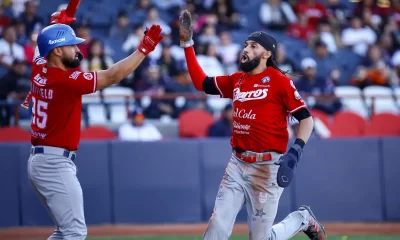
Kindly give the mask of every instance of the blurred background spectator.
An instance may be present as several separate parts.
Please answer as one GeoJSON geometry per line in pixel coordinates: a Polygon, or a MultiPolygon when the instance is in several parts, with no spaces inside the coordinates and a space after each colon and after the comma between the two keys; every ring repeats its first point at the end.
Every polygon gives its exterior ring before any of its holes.
{"type": "Polygon", "coordinates": [[[229,105],[226,105],[223,111],[219,120],[218,120],[209,127],[208,132],[208,136],[211,137],[231,137],[232,135],[232,126],[233,122],[232,120],[233,108],[231,104],[227,104],[229,105]]]}
{"type": "Polygon", "coordinates": [[[147,123],[141,109],[135,108],[129,115],[129,122],[125,123],[120,126],[118,131],[119,135],[119,139],[125,141],[154,141],[161,140],[162,136],[158,129],[150,123],[147,123]]]}
{"type": "MultiPolygon", "coordinates": [[[[321,95],[330,95],[334,94],[334,85],[330,79],[321,76],[317,76],[317,68],[319,67],[314,59],[310,58],[306,58],[301,61],[301,65],[303,72],[303,77],[297,80],[296,85],[299,93],[308,94],[312,94],[316,96],[321,95]]],[[[334,99],[319,99],[313,104],[312,109],[316,109],[331,115],[340,110],[341,106],[340,100],[334,99]]]]}

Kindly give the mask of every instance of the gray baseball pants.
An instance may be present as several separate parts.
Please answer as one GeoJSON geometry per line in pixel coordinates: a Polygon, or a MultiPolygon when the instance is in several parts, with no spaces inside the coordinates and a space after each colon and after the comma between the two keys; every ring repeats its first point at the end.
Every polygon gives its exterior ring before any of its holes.
{"type": "Polygon", "coordinates": [[[81,186],[76,175],[76,167],[72,159],[72,153],[68,157],[62,156],[65,150],[61,148],[42,146],[35,147],[43,147],[44,153],[33,154],[33,147],[31,150],[31,154],[28,161],[28,178],[36,191],[48,210],[56,226],[56,231],[47,239],[54,240],[58,239],[71,240],[81,240],[86,238],[87,234],[87,228],[85,223],[83,203],[83,196],[81,186]]]}

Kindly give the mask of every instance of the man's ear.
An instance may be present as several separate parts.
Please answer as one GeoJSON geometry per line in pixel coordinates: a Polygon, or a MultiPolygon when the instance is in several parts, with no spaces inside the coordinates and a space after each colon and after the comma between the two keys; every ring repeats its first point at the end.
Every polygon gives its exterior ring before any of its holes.
{"type": "Polygon", "coordinates": [[[57,56],[61,57],[62,55],[62,51],[61,47],[57,47],[53,49],[53,53],[57,56]]]}
{"type": "Polygon", "coordinates": [[[263,58],[267,59],[271,57],[272,53],[271,51],[266,51],[263,56],[263,58]]]}

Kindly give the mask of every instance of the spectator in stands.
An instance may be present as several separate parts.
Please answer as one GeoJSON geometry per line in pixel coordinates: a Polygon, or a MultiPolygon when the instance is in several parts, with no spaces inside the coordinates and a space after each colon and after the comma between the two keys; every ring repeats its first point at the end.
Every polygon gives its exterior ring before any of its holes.
{"type": "Polygon", "coordinates": [[[3,4],[0,3],[0,35],[2,34],[3,30],[7,25],[11,24],[11,20],[12,20],[11,18],[5,15],[4,8],[3,4]]]}
{"type": "MultiPolygon", "coordinates": [[[[394,53],[395,50],[400,48],[400,21],[397,21],[395,15],[388,17],[388,21],[384,28],[384,33],[382,34],[386,34],[390,36],[392,43],[391,53],[394,53]]],[[[400,11],[398,15],[398,18],[400,18],[400,11]]]]}
{"type": "Polygon", "coordinates": [[[339,80],[340,74],[339,66],[340,62],[336,58],[334,54],[329,53],[327,45],[321,40],[317,40],[315,43],[313,51],[314,51],[314,58],[318,63],[318,67],[317,76],[324,77],[330,76],[332,81],[335,83],[339,80]]]}
{"type": "Polygon", "coordinates": [[[169,81],[169,76],[162,75],[161,72],[160,66],[156,65],[150,65],[146,70],[145,68],[142,78],[135,81],[134,91],[142,93],[148,96],[152,96],[154,97],[147,106],[145,102],[141,102],[144,113],[147,118],[158,119],[163,115],[168,115],[172,117],[174,115],[174,111],[173,102],[166,100],[158,99],[159,97],[163,97],[165,94],[165,86],[169,81]]]}
{"type": "MultiPolygon", "coordinates": [[[[182,63],[182,65],[177,72],[175,76],[172,76],[172,81],[167,83],[165,89],[166,93],[171,94],[187,93],[188,94],[190,93],[196,95],[197,91],[191,81],[186,65],[182,63]]],[[[189,109],[206,109],[204,100],[199,100],[195,98],[189,98],[183,101],[170,100],[168,104],[174,107],[174,114],[170,117],[177,118],[182,111],[189,109]]]]}
{"type": "Polygon", "coordinates": [[[381,17],[376,15],[373,15],[370,9],[365,9],[362,13],[362,19],[363,23],[374,31],[377,35],[381,34],[382,30],[382,25],[383,23],[381,17]]]}
{"type": "Polygon", "coordinates": [[[317,27],[317,31],[309,40],[311,46],[314,45],[315,41],[321,40],[321,41],[325,43],[329,52],[330,53],[334,53],[337,51],[338,47],[338,43],[340,40],[340,36],[338,36],[334,34],[331,26],[327,19],[321,19],[318,24],[317,27]]]}
{"type": "Polygon", "coordinates": [[[344,46],[352,48],[355,53],[361,56],[365,56],[368,49],[368,45],[376,43],[377,37],[375,33],[370,27],[364,27],[361,18],[355,15],[351,19],[351,26],[343,30],[341,38],[344,46]]]}
{"type": "Polygon", "coordinates": [[[236,72],[238,69],[238,58],[239,54],[241,51],[241,47],[238,43],[233,43],[232,40],[230,32],[226,31],[224,31],[220,33],[219,38],[219,43],[217,49],[217,54],[221,60],[224,70],[225,73],[230,74],[236,72]]]}
{"type": "Polygon", "coordinates": [[[212,76],[218,76],[225,75],[224,67],[223,66],[220,59],[217,54],[217,49],[215,44],[209,43],[204,45],[203,53],[201,53],[197,56],[197,60],[199,64],[207,75],[212,76]]]}
{"type": "Polygon", "coordinates": [[[289,26],[287,30],[287,35],[291,36],[292,37],[300,39],[304,41],[308,41],[309,38],[315,33],[315,29],[308,24],[308,20],[306,15],[303,13],[299,13],[297,14],[298,22],[292,23],[289,26]]]}
{"type": "Polygon", "coordinates": [[[265,0],[261,5],[259,12],[259,17],[262,24],[268,29],[281,31],[287,28],[291,24],[297,22],[297,18],[292,8],[289,3],[278,0],[265,0]]]}
{"type": "Polygon", "coordinates": [[[161,10],[170,11],[175,8],[180,8],[184,6],[185,5],[185,1],[183,0],[167,0],[161,1],[157,0],[153,0],[152,2],[157,8],[161,10]]]}
{"type": "Polygon", "coordinates": [[[151,7],[153,6],[151,0],[140,0],[136,2],[136,7],[135,5],[134,10],[135,12],[140,11],[148,12],[151,7]]]}
{"type": "Polygon", "coordinates": [[[287,58],[286,57],[286,53],[285,46],[282,44],[278,44],[277,50],[276,59],[275,59],[278,66],[282,71],[287,71],[292,74],[296,74],[298,71],[293,61],[287,58]]]}
{"type": "Polygon", "coordinates": [[[151,64],[148,68],[144,69],[144,73],[141,79],[135,81],[134,87],[134,91],[137,92],[145,92],[149,94],[150,95],[159,95],[161,96],[164,92],[164,87],[167,82],[169,82],[168,77],[170,76],[163,75],[161,74],[161,70],[159,65],[151,64]]]}
{"type": "MultiPolygon", "coordinates": [[[[306,58],[301,61],[301,65],[303,72],[304,76],[296,81],[296,85],[298,92],[306,94],[321,95],[330,95],[334,94],[334,84],[328,79],[317,75],[317,63],[314,59],[310,58],[306,58]]],[[[333,114],[341,109],[341,104],[340,100],[334,99],[328,98],[330,99],[318,99],[312,109],[317,109],[322,111],[328,114],[333,114]]],[[[301,96],[295,96],[296,98],[301,96]]]]}
{"type": "Polygon", "coordinates": [[[147,122],[145,122],[145,118],[143,114],[141,109],[136,108],[130,112],[129,117],[130,117],[129,122],[121,125],[118,130],[119,139],[123,141],[157,141],[162,139],[162,136],[158,129],[153,125],[147,122]]]}
{"type": "Polygon", "coordinates": [[[10,68],[14,60],[19,60],[24,61],[25,57],[24,50],[22,46],[16,43],[16,30],[14,26],[15,25],[9,25],[4,29],[3,33],[3,37],[0,41],[0,63],[3,67],[10,68]]]}
{"type": "Polygon", "coordinates": [[[210,43],[218,44],[219,40],[219,39],[216,33],[216,26],[211,24],[208,24],[204,25],[202,30],[198,38],[198,42],[201,44],[205,44],[210,43]]]}
{"type": "Polygon", "coordinates": [[[135,25],[133,28],[133,32],[129,34],[122,46],[123,51],[128,52],[132,52],[137,49],[138,45],[139,45],[141,40],[144,36],[144,30],[145,28],[141,25],[135,25]]]}
{"type": "Polygon", "coordinates": [[[383,60],[381,50],[378,45],[371,45],[368,50],[366,58],[362,64],[359,68],[354,78],[352,79],[351,84],[357,86],[361,88],[372,85],[376,85],[389,86],[390,69],[388,64],[383,60]]]}
{"type": "Polygon", "coordinates": [[[120,11],[118,14],[117,20],[112,26],[109,33],[109,37],[112,38],[119,39],[123,41],[128,37],[130,30],[128,14],[124,11],[120,11]]]}
{"type": "Polygon", "coordinates": [[[332,27],[336,28],[336,27],[340,28],[346,25],[347,23],[347,19],[351,16],[352,12],[350,10],[347,6],[343,4],[343,1],[337,0],[326,0],[325,3],[326,6],[328,19],[330,24],[332,24],[332,27]]]}
{"type": "Polygon", "coordinates": [[[219,29],[230,30],[228,29],[239,28],[240,26],[240,14],[234,10],[232,0],[215,0],[211,8],[211,12],[217,15],[218,19],[218,20],[219,29]]]}
{"type": "Polygon", "coordinates": [[[27,64],[32,65],[33,63],[35,50],[37,45],[37,42],[38,32],[32,32],[32,33],[29,39],[29,42],[23,46],[24,48],[24,52],[26,59],[27,64]]]}
{"type": "Polygon", "coordinates": [[[37,15],[37,9],[39,5],[39,3],[35,0],[30,0],[25,2],[25,9],[23,13],[19,16],[20,21],[24,22],[26,33],[25,35],[28,36],[34,31],[40,31],[44,26],[44,22],[42,17],[37,15]]]}
{"type": "MultiPolygon", "coordinates": [[[[30,81],[27,72],[26,62],[18,60],[14,60],[8,73],[0,79],[0,99],[3,103],[7,100],[22,100],[30,90],[30,81]]],[[[10,124],[11,112],[10,106],[0,104],[0,126],[7,126],[10,124]]]]}
{"type": "Polygon", "coordinates": [[[104,52],[104,46],[101,40],[94,39],[89,43],[88,48],[87,58],[81,61],[81,65],[82,71],[87,72],[102,70],[109,69],[107,68],[111,67],[114,63],[113,59],[104,52]]]}
{"type": "Polygon", "coordinates": [[[161,75],[166,76],[171,76],[175,75],[178,70],[179,65],[178,60],[175,59],[173,55],[172,57],[171,50],[171,45],[167,43],[162,43],[163,46],[162,51],[161,57],[158,61],[157,59],[157,65],[159,65],[161,69],[161,75]]]}
{"type": "MultiPolygon", "coordinates": [[[[375,20],[373,21],[382,22],[382,18],[390,14],[391,10],[389,1],[386,2],[389,4],[377,4],[377,0],[364,0],[358,2],[357,5],[354,10],[353,14],[355,15],[359,15],[359,16],[365,13],[365,12],[369,12],[372,16],[375,20]]],[[[378,0],[384,3],[385,1],[378,0]]]]}
{"type": "Polygon", "coordinates": [[[77,37],[79,37],[85,39],[86,41],[77,45],[84,58],[87,58],[88,54],[88,49],[89,45],[92,40],[92,38],[90,33],[90,29],[89,25],[85,24],[81,24],[83,25],[78,26],[76,32],[77,37]]]}
{"type": "Polygon", "coordinates": [[[393,19],[395,19],[398,26],[400,27],[400,0],[392,0],[391,3],[392,3],[393,15],[392,14],[393,19]]]}
{"type": "Polygon", "coordinates": [[[395,69],[391,72],[390,81],[390,85],[394,87],[399,87],[400,85],[400,50],[398,50],[393,56],[391,60],[391,63],[394,68],[395,69]]]}
{"type": "Polygon", "coordinates": [[[299,0],[296,5],[295,8],[295,12],[298,14],[304,14],[307,20],[307,23],[310,28],[314,31],[315,31],[320,18],[327,17],[327,13],[326,9],[323,4],[316,0],[299,0]]]}
{"type": "MultiPolygon", "coordinates": [[[[25,22],[20,21],[16,21],[14,24],[16,30],[17,38],[16,43],[17,43],[22,46],[26,45],[29,41],[29,37],[30,36],[26,35],[26,27],[24,23],[25,22]]],[[[37,32],[40,30],[36,30],[31,33],[35,32],[37,32]]]]}
{"type": "Polygon", "coordinates": [[[209,127],[208,132],[208,136],[211,137],[231,137],[232,135],[232,129],[233,119],[232,121],[233,108],[231,104],[228,104],[224,109],[221,115],[221,118],[215,122],[209,127]]]}
{"type": "Polygon", "coordinates": [[[147,13],[147,17],[143,24],[143,27],[149,27],[153,25],[154,24],[160,25],[160,26],[162,29],[164,34],[170,35],[171,33],[171,29],[169,25],[162,19],[159,17],[159,13],[156,7],[151,7],[148,11],[147,13]]]}

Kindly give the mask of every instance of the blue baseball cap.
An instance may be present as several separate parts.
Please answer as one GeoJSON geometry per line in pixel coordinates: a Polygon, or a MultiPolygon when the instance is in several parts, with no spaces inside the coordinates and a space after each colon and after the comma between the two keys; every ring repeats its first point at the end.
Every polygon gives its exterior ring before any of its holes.
{"type": "Polygon", "coordinates": [[[37,43],[39,51],[41,57],[47,57],[48,55],[54,48],[63,46],[76,45],[81,43],[85,41],[85,39],[76,37],[74,30],[70,26],[63,24],[53,24],[42,29],[38,36],[37,43]]]}

